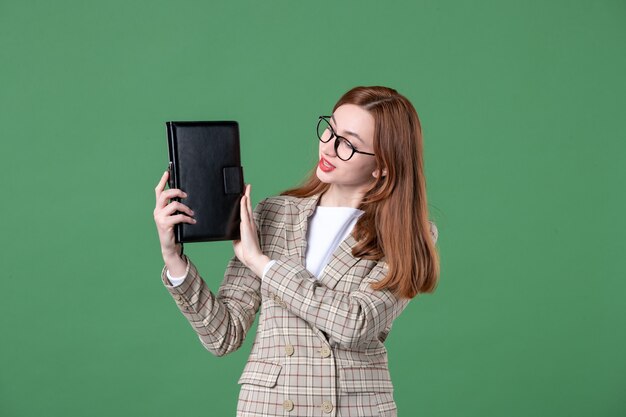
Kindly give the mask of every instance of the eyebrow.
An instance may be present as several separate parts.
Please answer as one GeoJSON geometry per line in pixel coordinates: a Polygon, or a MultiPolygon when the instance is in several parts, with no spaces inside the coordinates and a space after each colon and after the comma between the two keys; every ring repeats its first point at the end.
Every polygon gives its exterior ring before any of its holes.
{"type": "MultiPolygon", "coordinates": [[[[350,135],[355,137],[363,144],[365,144],[364,140],[361,138],[360,137],[357,133],[349,131],[345,131],[346,136],[347,135],[350,135]]],[[[337,124],[337,123],[334,117],[334,115],[331,115],[331,118],[335,124],[336,126],[337,124]]]]}

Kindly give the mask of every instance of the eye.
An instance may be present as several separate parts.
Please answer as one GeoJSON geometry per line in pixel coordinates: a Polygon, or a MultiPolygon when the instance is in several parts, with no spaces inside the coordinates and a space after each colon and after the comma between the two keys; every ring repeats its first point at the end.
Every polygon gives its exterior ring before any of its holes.
{"type": "Polygon", "coordinates": [[[345,138],[343,137],[339,137],[338,139],[340,143],[339,146],[341,146],[349,148],[354,148],[352,144],[345,138]]]}

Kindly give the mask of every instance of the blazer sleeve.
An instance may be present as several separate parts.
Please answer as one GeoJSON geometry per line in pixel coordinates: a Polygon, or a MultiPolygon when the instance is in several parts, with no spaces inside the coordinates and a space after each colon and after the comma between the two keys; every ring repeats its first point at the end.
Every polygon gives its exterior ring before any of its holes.
{"type": "Polygon", "coordinates": [[[279,259],[269,268],[261,286],[261,293],[269,298],[279,297],[293,313],[331,336],[338,344],[350,349],[367,345],[391,325],[411,300],[398,298],[389,290],[372,290],[369,285],[384,278],[388,271],[385,261],[380,261],[362,281],[357,291],[346,293],[331,289],[323,285],[303,265],[291,259],[279,259]]]}
{"type": "MultiPolygon", "coordinates": [[[[236,350],[242,345],[248,331],[253,323],[261,303],[260,286],[262,281],[234,255],[227,264],[223,280],[216,295],[212,292],[200,275],[196,267],[186,254],[182,256],[187,263],[186,279],[180,286],[172,286],[167,277],[167,266],[163,267],[161,274],[162,281],[167,290],[173,297],[179,309],[191,325],[203,346],[216,356],[223,356],[236,350]]],[[[263,205],[263,201],[255,207],[254,216],[258,231],[261,229],[259,224],[260,214],[263,205]]]]}

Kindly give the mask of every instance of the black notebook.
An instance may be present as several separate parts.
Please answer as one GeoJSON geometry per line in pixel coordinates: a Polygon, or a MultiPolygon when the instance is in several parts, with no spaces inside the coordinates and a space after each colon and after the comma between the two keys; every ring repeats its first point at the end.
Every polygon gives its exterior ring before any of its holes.
{"type": "Polygon", "coordinates": [[[244,191],[243,172],[240,161],[239,131],[237,121],[170,121],[166,122],[170,168],[169,187],[180,189],[188,194],[186,198],[173,198],[192,208],[197,224],[179,223],[175,225],[174,233],[177,243],[231,240],[240,239],[240,201],[244,191]]]}

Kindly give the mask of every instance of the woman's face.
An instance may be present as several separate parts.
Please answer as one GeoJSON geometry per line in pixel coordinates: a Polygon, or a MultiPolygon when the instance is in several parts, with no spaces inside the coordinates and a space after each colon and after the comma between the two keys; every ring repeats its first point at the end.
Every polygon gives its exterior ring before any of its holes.
{"type": "MultiPolygon", "coordinates": [[[[319,162],[317,168],[317,176],[323,182],[337,185],[346,190],[352,189],[357,190],[369,185],[375,179],[373,173],[376,169],[376,163],[375,156],[356,153],[347,161],[340,159],[335,152],[335,137],[327,142],[319,142],[319,162]]],[[[337,108],[330,120],[330,124],[336,135],[342,136],[348,140],[356,150],[366,152],[373,153],[374,123],[373,116],[367,111],[356,105],[350,104],[344,104],[337,108]]]]}

